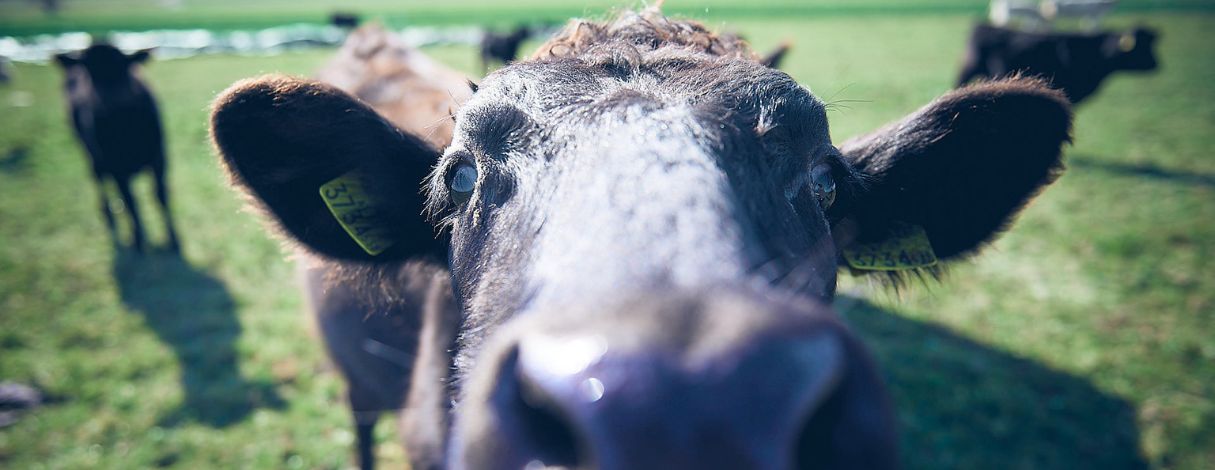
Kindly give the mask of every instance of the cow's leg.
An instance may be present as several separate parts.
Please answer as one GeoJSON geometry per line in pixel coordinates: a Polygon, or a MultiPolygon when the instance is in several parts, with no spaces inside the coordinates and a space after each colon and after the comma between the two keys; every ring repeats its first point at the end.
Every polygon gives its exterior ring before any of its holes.
{"type": "Polygon", "coordinates": [[[174,224],[168,199],[167,186],[164,164],[153,167],[153,171],[156,196],[159,203],[166,227],[169,248],[175,253],[180,253],[180,248],[179,243],[174,224]]]}
{"type": "Polygon", "coordinates": [[[135,250],[142,253],[144,250],[144,233],[138,207],[131,191],[131,175],[124,175],[122,176],[116,176],[114,180],[122,199],[131,220],[132,232],[132,243],[135,250]]]}
{"type": "Polygon", "coordinates": [[[420,334],[417,359],[414,365],[405,413],[400,424],[402,435],[412,468],[416,470],[444,469],[451,399],[449,387],[453,368],[453,358],[460,321],[459,312],[454,303],[449,280],[445,273],[437,276],[432,286],[423,311],[424,321],[420,334]]]}
{"type": "Polygon", "coordinates": [[[356,432],[356,449],[359,467],[363,470],[373,470],[375,467],[375,457],[374,453],[375,447],[374,434],[374,430],[378,421],[378,412],[373,412],[353,410],[353,414],[356,432]]]}
{"type": "Polygon", "coordinates": [[[110,206],[107,192],[105,186],[105,175],[99,172],[94,174],[100,208],[113,242],[117,242],[118,238],[116,226],[113,214],[110,206]]]}

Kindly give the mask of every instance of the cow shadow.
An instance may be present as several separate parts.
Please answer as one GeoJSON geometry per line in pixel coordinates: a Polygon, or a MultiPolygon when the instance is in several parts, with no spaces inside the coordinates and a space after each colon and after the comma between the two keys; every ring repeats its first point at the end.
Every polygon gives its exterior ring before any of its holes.
{"type": "Polygon", "coordinates": [[[30,152],[29,146],[19,145],[0,152],[0,172],[13,173],[24,172],[28,166],[28,159],[30,152]]]}
{"type": "Polygon", "coordinates": [[[215,427],[225,427],[240,421],[258,407],[282,408],[285,404],[271,383],[250,381],[241,374],[236,343],[242,331],[236,315],[235,304],[225,285],[219,280],[195,268],[179,256],[171,253],[138,254],[126,248],[115,246],[113,275],[119,289],[122,302],[131,310],[143,316],[145,323],[173,352],[180,365],[184,399],[178,409],[161,418],[161,425],[174,426],[187,420],[215,427]]]}
{"type": "Polygon", "coordinates": [[[1215,188],[1215,174],[1209,174],[1181,171],[1165,168],[1149,163],[1138,164],[1108,161],[1097,158],[1082,156],[1068,156],[1068,165],[1077,169],[1093,169],[1121,176],[1145,178],[1211,188],[1215,188]]]}
{"type": "Polygon", "coordinates": [[[912,320],[857,298],[840,296],[835,306],[872,351],[893,396],[899,415],[903,466],[910,468],[1136,469],[1148,468],[1140,450],[1134,407],[1127,401],[1100,391],[1084,379],[975,342],[939,326],[912,320]]]}

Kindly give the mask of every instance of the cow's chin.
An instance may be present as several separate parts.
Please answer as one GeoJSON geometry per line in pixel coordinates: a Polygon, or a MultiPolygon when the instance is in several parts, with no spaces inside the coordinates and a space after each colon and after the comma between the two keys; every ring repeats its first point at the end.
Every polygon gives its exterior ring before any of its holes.
{"type": "Polygon", "coordinates": [[[596,302],[583,302],[537,308],[508,321],[485,346],[467,378],[458,404],[450,457],[455,468],[750,468],[773,469],[812,468],[890,468],[895,454],[892,415],[885,393],[867,355],[851,334],[821,302],[722,288],[680,292],[644,292],[596,302]]]}

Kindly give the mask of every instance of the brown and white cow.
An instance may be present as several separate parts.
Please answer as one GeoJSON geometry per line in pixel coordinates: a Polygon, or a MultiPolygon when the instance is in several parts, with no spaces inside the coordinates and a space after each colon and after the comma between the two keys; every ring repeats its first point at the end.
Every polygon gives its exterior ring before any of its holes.
{"type": "MultiPolygon", "coordinates": [[[[428,257],[420,256],[400,265],[392,280],[391,296],[365,292],[367,279],[342,273],[351,268],[324,258],[302,254],[301,273],[312,310],[327,351],[347,385],[347,397],[356,428],[356,451],[361,468],[374,469],[374,429],[383,412],[398,412],[411,457],[422,461],[438,459],[444,449],[426,430],[446,427],[446,412],[430,411],[445,409],[448,398],[443,388],[419,387],[410,395],[410,383],[443,383],[449,374],[450,363],[445,354],[452,349],[459,317],[452,295],[443,253],[428,257]]],[[[454,110],[472,95],[466,78],[406,44],[396,35],[377,25],[366,25],[352,32],[338,52],[318,73],[319,78],[367,104],[395,127],[423,138],[435,151],[451,143],[454,110]]]]}
{"type": "Polygon", "coordinates": [[[786,74],[763,66],[743,42],[648,8],[605,23],[574,21],[529,60],[516,62],[490,75],[458,113],[453,141],[442,153],[336,87],[306,80],[271,75],[239,82],[217,98],[212,119],[213,137],[234,184],[252,196],[284,235],[317,255],[342,261],[344,275],[379,301],[392,302],[401,272],[415,259],[445,254],[454,296],[462,316],[453,353],[454,380],[414,382],[410,393],[451,393],[443,407],[427,411],[451,417],[453,425],[419,429],[444,451],[409,453],[416,468],[889,468],[897,466],[895,419],[883,383],[865,348],[830,309],[838,268],[927,270],[973,255],[1011,223],[1021,208],[1060,172],[1061,146],[1069,140],[1071,110],[1064,96],[1033,79],[992,82],[952,91],[896,123],[837,146],[830,141],[824,103],[786,74]]]}

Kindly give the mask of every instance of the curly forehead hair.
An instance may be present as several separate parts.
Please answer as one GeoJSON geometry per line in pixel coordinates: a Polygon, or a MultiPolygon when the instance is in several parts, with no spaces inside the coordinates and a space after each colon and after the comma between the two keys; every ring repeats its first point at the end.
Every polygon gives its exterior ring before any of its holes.
{"type": "Polygon", "coordinates": [[[536,59],[585,56],[608,52],[601,49],[616,49],[622,46],[631,46],[639,52],[648,52],[663,48],[675,48],[699,52],[715,56],[732,57],[756,60],[756,56],[742,39],[735,35],[714,33],[698,22],[688,20],[667,18],[656,6],[639,11],[625,11],[612,20],[601,23],[574,18],[557,34],[541,46],[532,57],[536,59]]]}

